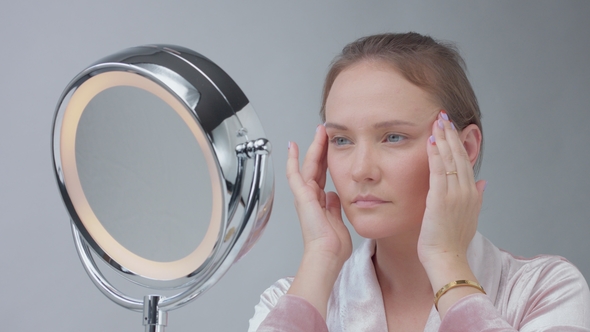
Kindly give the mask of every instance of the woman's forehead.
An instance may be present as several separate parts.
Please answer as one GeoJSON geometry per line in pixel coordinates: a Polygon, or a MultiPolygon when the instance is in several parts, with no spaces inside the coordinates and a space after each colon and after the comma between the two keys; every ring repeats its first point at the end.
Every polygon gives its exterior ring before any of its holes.
{"type": "Polygon", "coordinates": [[[336,79],[331,89],[326,102],[326,121],[335,123],[342,122],[370,122],[375,123],[397,121],[402,121],[419,124],[426,120],[430,120],[441,109],[432,99],[430,94],[406,80],[392,66],[381,66],[370,63],[360,63],[344,70],[336,79]]]}

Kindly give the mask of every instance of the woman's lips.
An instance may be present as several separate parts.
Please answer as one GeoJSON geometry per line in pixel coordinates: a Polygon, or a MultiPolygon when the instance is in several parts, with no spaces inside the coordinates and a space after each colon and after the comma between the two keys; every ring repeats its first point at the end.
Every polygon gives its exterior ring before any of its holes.
{"type": "Polygon", "coordinates": [[[388,202],[377,197],[370,195],[360,195],[356,197],[355,198],[352,202],[355,206],[362,208],[370,208],[378,206],[388,202]]]}

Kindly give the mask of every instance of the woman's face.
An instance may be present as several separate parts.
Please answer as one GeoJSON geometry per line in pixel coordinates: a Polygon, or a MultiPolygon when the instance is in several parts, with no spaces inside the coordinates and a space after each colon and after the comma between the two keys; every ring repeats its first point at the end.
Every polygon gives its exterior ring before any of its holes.
{"type": "Polygon", "coordinates": [[[427,93],[406,80],[387,63],[362,61],[347,68],[337,76],[326,101],[326,128],[329,140],[328,153],[328,168],[346,214],[357,233],[364,237],[378,239],[413,232],[419,232],[429,185],[429,169],[426,148],[432,125],[441,109],[427,93]]]}

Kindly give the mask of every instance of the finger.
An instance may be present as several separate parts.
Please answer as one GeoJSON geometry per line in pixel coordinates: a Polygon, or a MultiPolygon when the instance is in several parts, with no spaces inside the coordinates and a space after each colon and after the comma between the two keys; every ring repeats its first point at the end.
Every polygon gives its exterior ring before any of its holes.
{"type": "Polygon", "coordinates": [[[477,189],[479,200],[480,207],[483,201],[483,195],[488,183],[487,180],[480,180],[475,183],[476,190],[477,189]]]}
{"type": "Polygon", "coordinates": [[[427,150],[430,174],[429,182],[430,186],[429,195],[432,191],[432,193],[439,197],[447,192],[447,188],[446,169],[441,157],[440,152],[438,148],[438,141],[437,143],[436,138],[433,134],[427,142],[427,150]]]}
{"type": "Polygon", "coordinates": [[[313,180],[317,182],[320,187],[323,188],[326,180],[327,160],[326,156],[327,152],[327,134],[323,125],[317,125],[314,139],[307,152],[301,169],[301,173],[305,181],[313,180]]]}
{"type": "Polygon", "coordinates": [[[301,176],[299,170],[299,150],[298,146],[295,142],[289,141],[288,146],[288,155],[286,167],[286,174],[290,185],[292,181],[297,181],[301,176]]]}
{"type": "Polygon", "coordinates": [[[287,161],[286,173],[289,185],[294,195],[296,203],[301,203],[302,198],[307,197],[306,193],[305,182],[302,177],[299,170],[299,150],[298,145],[294,142],[289,142],[288,158],[287,161]]]}
{"type": "Polygon", "coordinates": [[[307,203],[318,204],[321,209],[325,208],[326,201],[323,189],[319,187],[317,183],[313,180],[306,181],[301,175],[299,169],[299,163],[298,159],[299,153],[299,149],[297,144],[293,142],[289,142],[289,148],[287,164],[287,176],[290,187],[295,197],[295,202],[296,206],[307,203]]]}
{"type": "Polygon", "coordinates": [[[472,165],[464,145],[459,136],[459,132],[452,126],[451,122],[444,120],[444,128],[446,140],[451,150],[453,157],[457,173],[457,178],[460,184],[463,185],[473,186],[475,182],[472,165]]]}
{"type": "Polygon", "coordinates": [[[441,159],[445,169],[445,174],[447,182],[447,188],[452,189],[459,185],[457,174],[457,169],[453,153],[447,139],[445,126],[450,130],[450,123],[446,120],[448,117],[444,111],[441,111],[437,119],[433,125],[433,135],[436,140],[436,145],[440,154],[441,159]]]}
{"type": "Polygon", "coordinates": [[[305,181],[313,180],[317,182],[320,188],[324,188],[326,179],[326,173],[327,165],[326,161],[327,147],[327,137],[324,125],[319,125],[316,129],[314,139],[308,150],[301,169],[301,175],[305,181]]]}
{"type": "Polygon", "coordinates": [[[436,169],[440,174],[445,176],[438,179],[447,191],[454,191],[459,185],[457,174],[457,169],[452,151],[446,136],[445,133],[445,121],[441,115],[442,111],[437,117],[437,118],[432,125],[432,135],[436,142],[436,150],[438,153],[434,155],[438,159],[436,163],[441,163],[443,169],[436,169]]]}
{"type": "MultiPolygon", "coordinates": [[[[327,133],[325,136],[325,140],[324,149],[322,153],[323,156],[321,166],[320,164],[319,175],[320,175],[318,183],[321,187],[322,189],[325,188],[328,167],[327,158],[327,152],[329,143],[328,140],[327,133]]],[[[322,124],[322,129],[325,133],[325,128],[322,124]]]]}
{"type": "Polygon", "coordinates": [[[335,192],[328,192],[326,195],[326,207],[328,219],[333,229],[337,232],[340,239],[343,240],[347,238],[350,242],[350,234],[346,226],[343,221],[342,216],[341,202],[338,196],[335,192]]]}
{"type": "Polygon", "coordinates": [[[326,195],[326,208],[330,214],[330,215],[335,217],[340,220],[342,220],[341,208],[341,204],[340,200],[338,196],[335,192],[328,192],[326,195]]]}

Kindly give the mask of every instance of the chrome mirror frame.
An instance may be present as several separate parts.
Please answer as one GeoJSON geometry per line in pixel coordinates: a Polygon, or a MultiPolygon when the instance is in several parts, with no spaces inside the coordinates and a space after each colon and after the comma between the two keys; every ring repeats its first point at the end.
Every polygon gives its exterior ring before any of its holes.
{"type": "Polygon", "coordinates": [[[204,56],[183,47],[168,45],[148,45],[127,49],[102,59],[84,70],[69,83],[58,102],[53,125],[52,144],[55,175],[65,205],[71,217],[71,227],[77,251],[85,269],[93,282],[109,299],[126,308],[144,313],[143,322],[147,331],[163,331],[166,324],[167,311],[178,308],[192,301],[218,281],[236,261],[248,251],[260,236],[270,216],[274,192],[274,176],[270,154],[271,148],[259,120],[244,93],[224,71],[204,56]],[[72,165],[72,140],[77,124],[74,115],[84,112],[76,101],[83,88],[95,86],[99,81],[109,86],[132,84],[150,85],[178,112],[193,131],[207,158],[214,192],[214,211],[212,220],[218,218],[218,225],[212,228],[214,237],[201,260],[190,259],[182,262],[182,271],[164,277],[150,272],[162,268],[147,261],[146,267],[131,268],[122,263],[125,259],[116,255],[117,250],[110,250],[97,234],[88,216],[81,207],[84,195],[76,185],[75,158],[72,165]],[[93,253],[121,275],[133,282],[148,288],[163,290],[179,290],[175,296],[145,295],[143,299],[132,299],[116,288],[106,279],[94,260],[93,253]],[[120,84],[121,78],[130,82],[120,84]]]}

